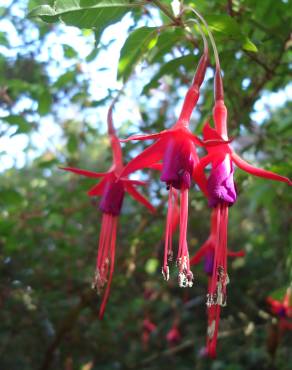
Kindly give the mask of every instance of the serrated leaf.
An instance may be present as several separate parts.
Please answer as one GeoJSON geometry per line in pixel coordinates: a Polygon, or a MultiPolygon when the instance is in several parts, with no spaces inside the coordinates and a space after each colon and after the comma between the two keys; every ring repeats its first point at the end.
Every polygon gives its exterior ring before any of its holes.
{"type": "Polygon", "coordinates": [[[138,62],[142,59],[145,53],[152,49],[155,45],[157,41],[158,36],[156,27],[144,27],[137,29],[130,34],[123,46],[121,50],[118,68],[118,78],[123,78],[124,82],[130,76],[138,62]]]}

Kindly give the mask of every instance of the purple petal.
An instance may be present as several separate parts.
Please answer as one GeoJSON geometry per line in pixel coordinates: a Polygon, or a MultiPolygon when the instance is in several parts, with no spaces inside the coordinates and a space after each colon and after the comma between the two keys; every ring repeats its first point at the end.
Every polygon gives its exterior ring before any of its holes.
{"type": "Polygon", "coordinates": [[[209,250],[205,255],[204,262],[204,270],[207,275],[211,276],[213,272],[214,258],[214,252],[213,250],[209,250]]]}
{"type": "Polygon", "coordinates": [[[100,201],[99,208],[102,212],[114,215],[115,216],[120,214],[124,196],[125,191],[123,185],[122,181],[108,181],[105,187],[100,201]]]}
{"type": "Polygon", "coordinates": [[[189,189],[191,185],[191,180],[194,164],[194,159],[192,153],[192,149],[193,145],[192,141],[185,137],[174,137],[169,140],[164,154],[163,160],[163,164],[161,176],[161,181],[165,182],[170,185],[177,189],[189,189]]]}
{"type": "Polygon", "coordinates": [[[209,207],[216,207],[219,203],[226,202],[230,206],[235,202],[237,197],[233,176],[234,172],[232,163],[229,157],[226,156],[225,159],[214,168],[213,167],[207,183],[207,188],[209,196],[209,207]]]}

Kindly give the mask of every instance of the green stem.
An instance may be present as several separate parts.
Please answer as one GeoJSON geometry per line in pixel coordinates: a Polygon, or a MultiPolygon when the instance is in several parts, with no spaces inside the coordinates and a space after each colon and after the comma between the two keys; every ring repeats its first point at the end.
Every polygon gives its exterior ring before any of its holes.
{"type": "Polygon", "coordinates": [[[191,11],[199,18],[206,28],[209,38],[210,39],[214,54],[216,66],[216,70],[220,71],[220,63],[219,56],[215,41],[211,31],[207,23],[201,14],[196,10],[190,7],[186,7],[183,9],[191,11]]]}
{"type": "Polygon", "coordinates": [[[157,0],[152,0],[151,2],[154,4],[167,16],[176,24],[179,25],[183,25],[183,24],[180,18],[175,17],[168,8],[168,7],[164,5],[161,1],[157,0]]]}

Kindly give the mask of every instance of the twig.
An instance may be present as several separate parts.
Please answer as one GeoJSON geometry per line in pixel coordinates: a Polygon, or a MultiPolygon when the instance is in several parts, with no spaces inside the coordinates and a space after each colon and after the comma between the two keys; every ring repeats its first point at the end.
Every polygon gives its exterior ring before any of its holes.
{"type": "Polygon", "coordinates": [[[78,304],[72,308],[66,316],[58,330],[56,334],[54,339],[47,349],[43,360],[39,370],[48,370],[53,362],[55,352],[58,347],[66,334],[71,331],[79,317],[79,316],[83,309],[89,305],[93,300],[96,296],[96,293],[90,289],[81,294],[80,300],[78,304]]]}
{"type": "Polygon", "coordinates": [[[232,17],[234,16],[233,5],[233,1],[231,0],[227,0],[227,10],[228,14],[232,17]]]}

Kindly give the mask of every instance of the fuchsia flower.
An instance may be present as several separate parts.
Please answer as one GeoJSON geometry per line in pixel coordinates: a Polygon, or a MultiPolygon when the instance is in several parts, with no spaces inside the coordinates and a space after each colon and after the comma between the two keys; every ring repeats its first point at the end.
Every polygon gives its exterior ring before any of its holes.
{"type": "Polygon", "coordinates": [[[288,318],[292,318],[292,289],[289,287],[286,292],[282,301],[281,300],[277,300],[269,296],[267,299],[267,303],[268,303],[271,309],[272,313],[284,319],[288,318]]]}
{"type": "Polygon", "coordinates": [[[142,342],[144,346],[145,349],[147,349],[149,342],[151,334],[156,331],[157,327],[157,325],[152,322],[147,316],[143,321],[142,330],[142,342]]]}
{"type": "Polygon", "coordinates": [[[142,204],[152,212],[155,212],[154,208],[146,198],[136,190],[135,185],[146,185],[146,183],[141,181],[128,179],[126,176],[121,177],[124,168],[122,156],[121,146],[113,125],[112,113],[114,102],[109,108],[107,121],[108,123],[108,134],[110,139],[113,156],[113,161],[112,165],[108,171],[103,173],[94,172],[77,168],[67,167],[61,169],[80,175],[101,180],[98,184],[92,187],[88,192],[88,196],[101,196],[99,208],[102,213],[102,223],[97,256],[95,277],[92,285],[99,293],[106,287],[104,292],[99,314],[100,320],[104,313],[109,294],[114,268],[118,218],[120,214],[123,202],[125,192],[128,192],[134,199],[142,204]]]}
{"type": "Polygon", "coordinates": [[[172,255],[172,225],[175,196],[175,189],[180,190],[180,228],[179,245],[177,257],[177,263],[179,271],[178,278],[180,287],[191,287],[193,283],[193,275],[190,269],[187,239],[188,203],[188,192],[191,186],[192,178],[205,192],[205,175],[197,177],[196,167],[199,163],[199,159],[196,151],[196,145],[202,145],[202,143],[196,136],[192,134],[189,128],[189,122],[191,114],[199,98],[199,89],[203,81],[208,61],[208,50],[206,50],[200,60],[192,85],[187,92],[179,118],[172,128],[156,134],[144,135],[134,135],[123,141],[136,140],[145,140],[154,139],[157,141],[146,149],[129,163],[122,172],[122,176],[126,176],[130,173],[143,168],[161,167],[161,181],[165,182],[169,191],[167,222],[166,222],[164,263],[162,270],[165,279],[168,280],[169,276],[168,257],[172,255]]]}
{"type": "Polygon", "coordinates": [[[227,270],[227,240],[228,208],[233,205],[237,198],[236,189],[233,177],[234,173],[233,162],[239,167],[248,172],[257,176],[284,182],[291,183],[289,179],[265,170],[254,167],[247,163],[236,154],[228,143],[227,124],[227,110],[224,103],[223,90],[220,68],[217,65],[215,76],[215,105],[213,111],[213,116],[215,125],[215,129],[211,128],[208,123],[204,126],[203,135],[205,141],[213,140],[217,140],[217,146],[206,146],[208,154],[202,158],[196,168],[199,177],[203,177],[205,167],[211,163],[211,172],[207,180],[206,188],[207,188],[209,206],[214,208],[213,212],[214,222],[216,226],[215,238],[211,235],[211,239],[213,246],[214,254],[211,254],[210,248],[205,247],[209,254],[207,264],[210,270],[212,266],[212,274],[209,283],[207,298],[208,316],[208,352],[212,358],[216,356],[216,345],[220,314],[220,306],[226,306],[226,286],[229,281],[227,270]]]}
{"type": "Polygon", "coordinates": [[[166,339],[169,345],[172,346],[177,345],[181,340],[181,336],[182,338],[180,331],[178,327],[178,324],[175,322],[172,327],[168,332],[166,335],[166,339]]]}
{"type": "Polygon", "coordinates": [[[290,286],[285,293],[283,300],[277,300],[271,297],[267,297],[267,302],[269,305],[272,313],[279,317],[278,327],[279,329],[278,336],[279,334],[279,340],[286,330],[292,330],[292,322],[288,319],[292,319],[292,290],[290,286]]]}
{"type": "MultiPolygon", "coordinates": [[[[207,346],[207,352],[208,356],[214,358],[216,355],[216,348],[220,314],[220,306],[226,306],[226,285],[228,282],[228,276],[222,276],[219,271],[219,274],[216,273],[216,268],[214,264],[216,250],[218,233],[217,227],[218,227],[218,209],[212,209],[210,233],[209,237],[190,260],[190,265],[197,265],[204,257],[204,270],[208,277],[207,313],[208,317],[207,346]],[[214,282],[212,278],[214,276],[218,277],[217,278],[216,294],[213,294],[212,285],[214,282]],[[220,280],[223,278],[227,280],[220,280]]],[[[227,250],[227,256],[232,257],[242,257],[246,254],[244,251],[232,252],[227,250]]]]}
{"type": "MultiPolygon", "coordinates": [[[[212,210],[211,221],[210,234],[208,238],[191,259],[190,262],[191,265],[198,265],[204,257],[204,271],[209,277],[212,276],[214,264],[214,257],[216,245],[217,237],[217,214],[215,209],[212,210]]],[[[227,250],[227,256],[232,258],[241,257],[245,257],[245,251],[242,250],[235,252],[227,250]]]]}
{"type": "Polygon", "coordinates": [[[252,166],[237,155],[229,144],[226,130],[227,124],[227,110],[223,100],[218,100],[215,104],[213,112],[213,116],[215,124],[215,129],[210,127],[209,123],[206,123],[203,129],[203,136],[205,141],[213,140],[217,140],[217,145],[206,147],[208,154],[204,157],[200,159],[197,169],[201,176],[204,169],[208,164],[212,164],[212,171],[207,183],[208,195],[210,206],[215,206],[219,203],[225,202],[231,205],[236,201],[236,191],[233,179],[234,170],[233,163],[243,170],[253,175],[264,178],[278,181],[285,182],[291,185],[291,181],[288,178],[269,171],[252,166]]]}

